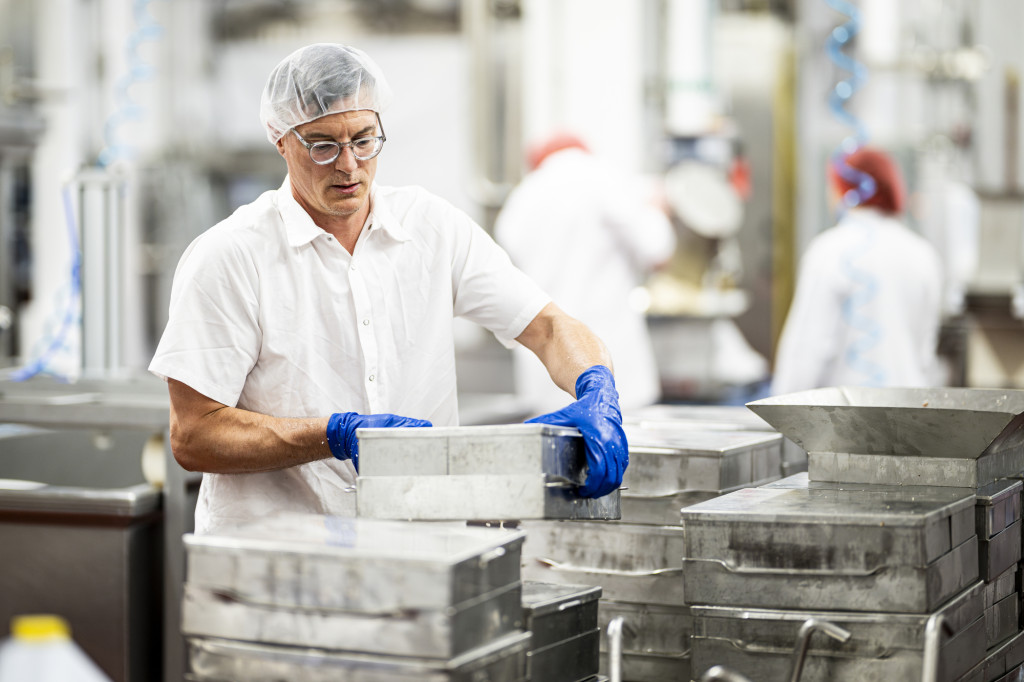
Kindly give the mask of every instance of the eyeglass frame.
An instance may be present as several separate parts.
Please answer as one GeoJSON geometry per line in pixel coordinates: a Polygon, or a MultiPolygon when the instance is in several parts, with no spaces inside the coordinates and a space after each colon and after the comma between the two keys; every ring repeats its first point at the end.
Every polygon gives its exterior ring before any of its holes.
{"type": "Polygon", "coordinates": [[[368,161],[378,156],[383,149],[383,145],[387,138],[381,122],[379,113],[374,111],[377,121],[377,126],[380,131],[381,135],[363,137],[345,142],[339,142],[335,140],[322,140],[309,143],[293,128],[289,129],[306,149],[312,162],[317,165],[324,166],[334,163],[342,155],[344,148],[349,148],[357,161],[368,161]],[[319,162],[314,159],[312,153],[313,147],[322,144],[337,146],[337,154],[327,161],[319,162]],[[374,154],[365,158],[357,155],[354,146],[358,143],[372,139],[379,140],[379,146],[374,154]]]}

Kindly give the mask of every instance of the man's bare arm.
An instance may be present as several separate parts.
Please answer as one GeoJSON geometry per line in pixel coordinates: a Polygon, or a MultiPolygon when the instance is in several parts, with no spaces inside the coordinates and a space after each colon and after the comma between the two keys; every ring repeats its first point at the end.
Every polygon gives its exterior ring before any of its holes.
{"type": "Polygon", "coordinates": [[[586,325],[565,313],[553,303],[548,303],[520,335],[517,340],[536,354],[547,369],[554,383],[575,398],[575,382],[582,372],[595,365],[603,365],[613,370],[612,360],[603,343],[586,325]]]}
{"type": "Polygon", "coordinates": [[[172,450],[177,461],[185,470],[215,473],[237,473],[271,471],[332,457],[326,438],[327,418],[278,418],[224,405],[205,396],[179,381],[168,379],[171,406],[170,413],[170,434],[172,450]]]}

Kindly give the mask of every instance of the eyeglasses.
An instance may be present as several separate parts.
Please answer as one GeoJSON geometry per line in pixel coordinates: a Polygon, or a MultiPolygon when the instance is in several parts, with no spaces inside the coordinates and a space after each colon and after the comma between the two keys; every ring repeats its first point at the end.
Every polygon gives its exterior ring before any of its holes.
{"type": "Polygon", "coordinates": [[[290,129],[309,153],[310,158],[315,164],[324,165],[333,163],[340,155],[343,148],[349,148],[352,152],[355,159],[362,161],[367,161],[377,156],[381,151],[386,138],[380,119],[377,113],[377,123],[381,133],[379,136],[363,137],[346,142],[327,141],[307,142],[294,128],[290,129]]]}

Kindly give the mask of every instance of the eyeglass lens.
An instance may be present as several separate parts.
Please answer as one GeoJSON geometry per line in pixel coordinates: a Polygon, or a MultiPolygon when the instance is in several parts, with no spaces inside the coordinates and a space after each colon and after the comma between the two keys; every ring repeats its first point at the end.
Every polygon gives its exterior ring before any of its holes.
{"type": "MultiPolygon", "coordinates": [[[[379,136],[354,140],[344,146],[350,146],[356,159],[361,160],[367,160],[377,155],[382,147],[383,141],[379,136]]],[[[319,142],[312,144],[309,150],[311,159],[318,164],[325,164],[333,162],[341,153],[341,144],[334,142],[319,142]]]]}

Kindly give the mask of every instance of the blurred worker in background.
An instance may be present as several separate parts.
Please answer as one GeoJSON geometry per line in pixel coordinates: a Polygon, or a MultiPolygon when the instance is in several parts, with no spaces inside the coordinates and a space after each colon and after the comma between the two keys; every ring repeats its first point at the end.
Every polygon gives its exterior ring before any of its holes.
{"type": "Polygon", "coordinates": [[[378,67],[362,51],[341,45],[317,44],[293,52],[272,71],[261,98],[260,119],[289,170],[280,190],[270,190],[197,238],[181,257],[172,286],[169,320],[149,369],[169,382],[171,442],[175,457],[184,468],[204,472],[196,513],[197,533],[289,510],[331,514],[344,508],[344,490],[353,485],[358,469],[357,428],[458,424],[452,318],[460,315],[490,330],[507,345],[519,343],[536,353],[563,392],[562,409],[537,421],[578,427],[584,435],[589,474],[579,493],[593,498],[617,489],[628,459],[609,356],[601,341],[580,322],[561,311],[469,217],[441,199],[417,187],[393,188],[374,184],[377,160],[386,139],[380,116],[391,93],[378,67]]]}
{"type": "MultiPolygon", "coordinates": [[[[660,382],[644,312],[631,301],[631,295],[653,270],[668,262],[675,247],[675,234],[666,213],[656,205],[650,187],[590,153],[580,137],[560,132],[530,147],[527,160],[530,172],[509,196],[495,223],[495,236],[514,262],[572,315],[586,324],[605,342],[616,361],[616,376],[621,405],[625,410],[652,404],[660,398],[660,382]]],[[[537,413],[553,409],[560,401],[543,366],[523,348],[513,349],[516,391],[537,413]]]]}
{"type": "Polygon", "coordinates": [[[837,225],[814,237],[802,258],[794,296],[778,347],[772,386],[773,395],[826,386],[870,386],[919,387],[937,384],[937,342],[940,325],[943,286],[941,260],[931,244],[899,221],[905,202],[905,187],[896,161],[880,150],[864,146],[846,157],[847,166],[855,170],[842,172],[830,163],[829,180],[833,200],[854,206],[845,211],[837,225]]]}

